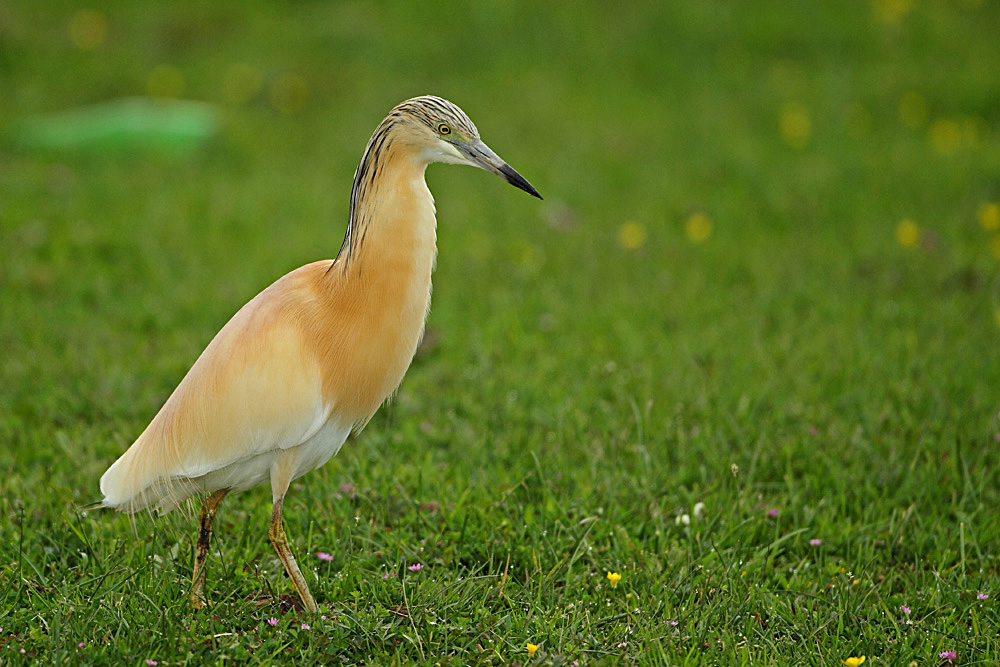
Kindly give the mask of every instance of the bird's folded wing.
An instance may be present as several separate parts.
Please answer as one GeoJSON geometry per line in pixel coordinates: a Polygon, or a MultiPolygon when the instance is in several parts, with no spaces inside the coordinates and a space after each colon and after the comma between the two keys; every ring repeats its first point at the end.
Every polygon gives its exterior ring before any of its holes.
{"type": "Polygon", "coordinates": [[[130,448],[102,477],[101,486],[107,506],[137,509],[156,503],[168,509],[198,491],[207,491],[196,483],[210,474],[244,462],[247,466],[238,488],[248,488],[264,480],[272,457],[281,450],[298,445],[312,437],[328,420],[331,408],[323,403],[319,368],[301,339],[303,333],[281,305],[290,286],[284,279],[267,289],[241,309],[214,338],[143,433],[130,448]]]}

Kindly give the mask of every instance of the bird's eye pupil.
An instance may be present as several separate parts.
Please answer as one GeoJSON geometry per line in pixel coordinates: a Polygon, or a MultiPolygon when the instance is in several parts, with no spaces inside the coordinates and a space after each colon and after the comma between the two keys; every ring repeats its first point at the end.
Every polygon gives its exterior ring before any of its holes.
{"type": "Polygon", "coordinates": [[[438,125],[438,129],[439,133],[443,135],[447,135],[451,133],[451,130],[449,126],[443,123],[438,125]]]}

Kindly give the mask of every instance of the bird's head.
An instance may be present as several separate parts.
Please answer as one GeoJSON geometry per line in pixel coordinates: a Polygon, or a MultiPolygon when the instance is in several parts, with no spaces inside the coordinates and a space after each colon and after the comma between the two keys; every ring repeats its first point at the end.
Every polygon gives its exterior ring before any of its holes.
{"type": "Polygon", "coordinates": [[[403,125],[412,142],[419,148],[421,157],[427,162],[437,162],[475,166],[502,177],[509,183],[541,199],[536,189],[493,151],[480,139],[478,131],[474,124],[460,108],[447,100],[432,96],[423,96],[410,99],[396,106],[386,119],[403,125]]]}

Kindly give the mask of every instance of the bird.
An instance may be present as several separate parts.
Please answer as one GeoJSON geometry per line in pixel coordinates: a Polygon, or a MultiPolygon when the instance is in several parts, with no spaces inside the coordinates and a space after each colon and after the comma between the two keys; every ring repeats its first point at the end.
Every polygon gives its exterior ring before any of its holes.
{"type": "Polygon", "coordinates": [[[215,514],[226,495],[270,481],[273,502],[268,537],[306,611],[316,613],[319,608],[295,560],[283,523],[283,504],[292,481],[332,459],[352,432],[359,432],[399,386],[421,341],[430,305],[432,275],[437,253],[437,226],[434,199],[425,182],[425,167],[434,162],[478,167],[541,200],[539,192],[483,142],[474,123],[458,106],[438,96],[422,96],[409,99],[392,108],[370,137],[354,175],[346,234],[335,258],[311,262],[284,275],[247,302],[216,334],[141,434],[100,478],[101,506],[131,514],[145,509],[163,514],[194,497],[203,497],[189,598],[195,610],[206,607],[205,570],[215,514]]]}

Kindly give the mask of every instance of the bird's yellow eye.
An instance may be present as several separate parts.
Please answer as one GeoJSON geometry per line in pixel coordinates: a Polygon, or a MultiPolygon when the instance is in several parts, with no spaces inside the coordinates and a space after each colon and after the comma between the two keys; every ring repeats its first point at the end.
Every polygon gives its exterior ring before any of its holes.
{"type": "Polygon", "coordinates": [[[437,127],[437,131],[442,135],[447,135],[451,134],[451,128],[447,124],[443,123],[439,123],[437,127]]]}

